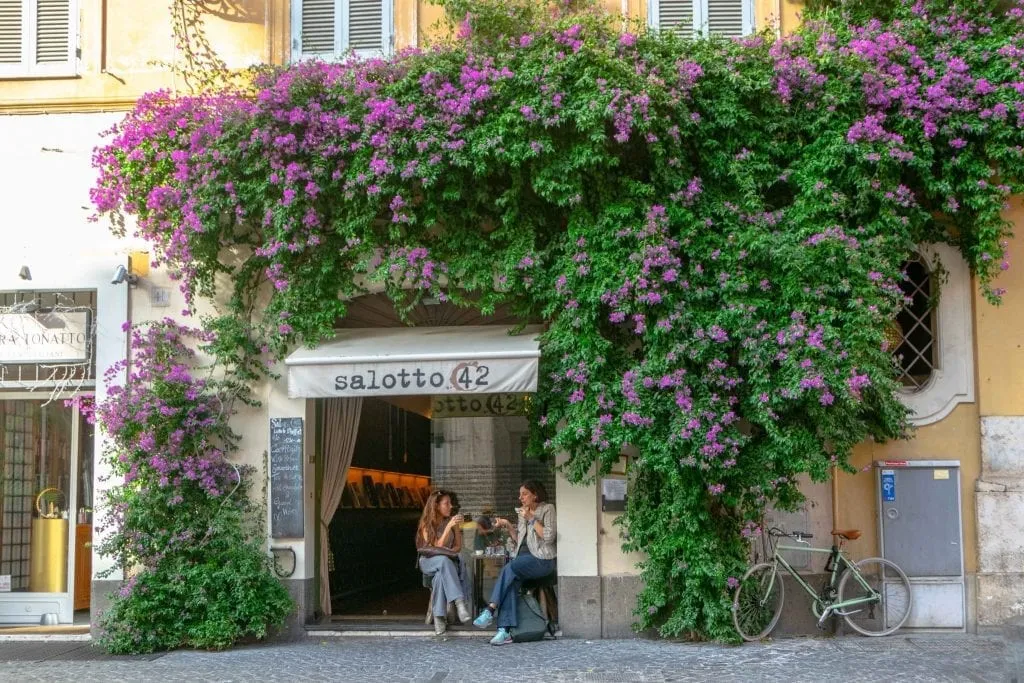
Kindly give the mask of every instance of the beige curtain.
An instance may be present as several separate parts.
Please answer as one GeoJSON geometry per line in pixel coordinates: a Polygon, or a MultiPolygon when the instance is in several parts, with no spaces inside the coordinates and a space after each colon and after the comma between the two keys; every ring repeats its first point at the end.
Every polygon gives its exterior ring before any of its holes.
{"type": "Polygon", "coordinates": [[[332,615],[330,578],[328,568],[330,547],[329,526],[340,501],[354,452],[363,398],[337,398],[325,400],[323,415],[324,424],[323,457],[324,466],[321,494],[320,519],[320,559],[319,563],[320,611],[325,616],[332,615]]]}

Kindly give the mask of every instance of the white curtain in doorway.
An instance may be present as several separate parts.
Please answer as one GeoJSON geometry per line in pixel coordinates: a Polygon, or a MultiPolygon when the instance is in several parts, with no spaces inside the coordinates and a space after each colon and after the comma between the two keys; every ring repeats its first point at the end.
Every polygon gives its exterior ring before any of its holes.
{"type": "Polygon", "coordinates": [[[332,615],[330,578],[328,569],[330,547],[329,526],[340,501],[354,452],[363,398],[326,399],[324,408],[323,471],[320,512],[320,559],[319,563],[320,611],[325,616],[332,615]]]}

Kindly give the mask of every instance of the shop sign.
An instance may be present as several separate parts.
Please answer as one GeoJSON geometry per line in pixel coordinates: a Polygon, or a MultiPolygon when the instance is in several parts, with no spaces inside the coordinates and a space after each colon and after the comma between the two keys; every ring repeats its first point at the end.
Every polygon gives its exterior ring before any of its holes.
{"type": "Polygon", "coordinates": [[[467,396],[453,395],[436,396],[431,400],[431,419],[459,417],[493,417],[525,415],[527,410],[527,405],[523,395],[511,393],[467,396]]]}
{"type": "Polygon", "coordinates": [[[536,391],[538,358],[532,357],[473,360],[425,360],[421,361],[309,365],[298,365],[289,367],[289,395],[309,397],[346,397],[392,395],[457,395],[507,393],[531,393],[536,391]]]}
{"type": "Polygon", "coordinates": [[[57,363],[82,362],[88,360],[89,330],[89,315],[88,311],[52,312],[39,312],[32,313],[0,313],[0,363],[57,363]]]}

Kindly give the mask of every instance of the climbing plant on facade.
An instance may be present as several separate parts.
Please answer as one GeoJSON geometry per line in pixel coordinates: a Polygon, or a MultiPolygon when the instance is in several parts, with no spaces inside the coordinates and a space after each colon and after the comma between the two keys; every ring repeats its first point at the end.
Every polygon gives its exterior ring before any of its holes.
{"type": "Polygon", "coordinates": [[[108,396],[96,409],[96,417],[111,439],[104,458],[116,480],[103,501],[107,520],[100,531],[107,531],[97,550],[118,562],[110,571],[123,569],[127,577],[100,618],[100,645],[115,653],[135,653],[187,647],[222,649],[246,637],[264,638],[274,626],[280,626],[294,606],[284,587],[274,576],[247,492],[249,472],[231,463],[228,455],[236,449],[238,438],[228,424],[235,398],[246,398],[232,382],[214,379],[197,364],[196,346],[209,342],[209,335],[166,320],[131,329],[132,359],[115,365],[107,374],[108,396]],[[128,370],[128,382],[122,386],[115,378],[128,370]]]}
{"type": "Polygon", "coordinates": [[[145,97],[95,156],[100,176],[92,195],[99,211],[134,215],[137,227],[189,298],[211,296],[229,282],[225,314],[205,320],[213,350],[248,380],[298,343],[314,343],[330,335],[350,300],[378,282],[402,311],[425,295],[488,311],[500,303],[547,322],[531,449],[563,456],[565,473],[578,482],[608,469],[626,443],[638,448],[626,525],[627,548],[645,552],[637,623],[663,632],[730,640],[729,595],[766,505],[792,506],[800,500],[796,476],[826,477],[863,440],[901,437],[907,428],[883,331],[903,303],[900,266],[918,242],[948,242],[958,247],[992,302],[1002,295],[993,280],[1006,265],[1006,200],[1024,188],[1021,6],[985,0],[900,3],[887,21],[854,22],[839,9],[822,6],[793,36],[693,40],[637,29],[630,32],[587,4],[543,11],[524,1],[456,7],[457,39],[384,59],[329,64],[305,62],[259,74],[254,93],[225,91],[191,98],[145,97]]]}

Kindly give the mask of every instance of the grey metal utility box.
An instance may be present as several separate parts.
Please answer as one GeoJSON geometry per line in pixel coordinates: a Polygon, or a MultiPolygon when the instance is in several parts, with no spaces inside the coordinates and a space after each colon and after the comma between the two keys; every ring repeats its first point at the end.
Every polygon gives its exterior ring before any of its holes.
{"type": "Polygon", "coordinates": [[[910,579],[914,603],[906,628],[965,629],[965,591],[960,489],[960,462],[948,460],[894,461],[876,461],[879,509],[880,545],[882,556],[900,566],[910,579]]]}

